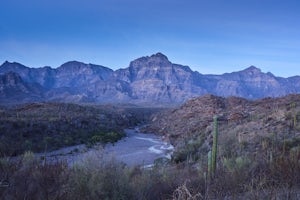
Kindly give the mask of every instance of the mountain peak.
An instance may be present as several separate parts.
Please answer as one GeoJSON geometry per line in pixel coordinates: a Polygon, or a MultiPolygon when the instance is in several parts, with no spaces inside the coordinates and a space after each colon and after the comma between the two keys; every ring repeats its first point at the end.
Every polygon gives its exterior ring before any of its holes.
{"type": "Polygon", "coordinates": [[[243,71],[252,72],[261,72],[261,69],[258,68],[254,66],[251,66],[247,68],[243,71]]]}
{"type": "Polygon", "coordinates": [[[81,68],[83,67],[81,66],[87,66],[87,64],[77,61],[69,61],[63,64],[59,67],[58,66],[58,70],[62,71],[66,70],[67,71],[75,71],[73,70],[77,71],[81,68]]]}
{"type": "Polygon", "coordinates": [[[72,60],[74,61],[69,61],[64,63],[64,64],[61,65],[61,68],[63,66],[67,66],[80,65],[85,63],[83,63],[78,61],[72,60]]]}
{"type": "Polygon", "coordinates": [[[159,66],[162,67],[169,66],[172,64],[165,55],[159,52],[150,56],[145,56],[137,59],[131,62],[129,67],[132,68],[150,67],[156,66],[155,67],[159,66]]]}
{"type": "Polygon", "coordinates": [[[3,65],[12,64],[10,62],[6,60],[2,65],[5,66],[3,65]]]}
{"type": "Polygon", "coordinates": [[[15,64],[15,62],[10,62],[6,60],[1,66],[5,66],[13,64],[15,64]]]}
{"type": "Polygon", "coordinates": [[[160,52],[157,53],[152,55],[151,54],[151,58],[160,58],[161,59],[168,60],[168,57],[160,52]]]}
{"type": "Polygon", "coordinates": [[[12,62],[6,61],[1,65],[0,66],[0,67],[7,68],[15,68],[22,69],[27,68],[27,67],[17,62],[12,62]]]}

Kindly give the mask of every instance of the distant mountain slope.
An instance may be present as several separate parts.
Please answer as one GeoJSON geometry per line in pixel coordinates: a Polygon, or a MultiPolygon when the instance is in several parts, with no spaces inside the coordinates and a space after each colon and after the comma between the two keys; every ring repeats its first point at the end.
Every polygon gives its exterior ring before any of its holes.
{"type": "Polygon", "coordinates": [[[2,75],[0,75],[0,103],[9,103],[14,102],[19,100],[26,101],[39,101],[43,99],[43,87],[42,87],[37,83],[28,83],[24,82],[20,76],[16,73],[12,72],[9,72],[2,75]]]}
{"type": "MultiPolygon", "coordinates": [[[[30,68],[18,63],[5,62],[0,67],[0,76],[9,72],[13,72],[19,75],[24,84],[36,84],[40,86],[39,92],[28,90],[29,97],[14,99],[14,96],[18,95],[18,89],[10,96],[2,97],[7,98],[16,103],[21,102],[35,101],[37,99],[30,99],[31,91],[33,96],[40,95],[38,99],[45,101],[90,102],[134,103],[169,104],[178,104],[183,102],[190,98],[209,93],[221,96],[237,96],[252,99],[267,97],[276,97],[294,93],[300,93],[300,76],[296,76],[288,78],[277,77],[270,73],[264,73],[259,69],[253,66],[241,71],[216,75],[204,75],[192,70],[187,66],[171,63],[166,56],[161,53],[158,53],[151,56],[147,56],[139,58],[131,62],[128,68],[121,69],[114,71],[108,68],[99,65],[87,64],[75,61],[68,62],[55,69],[49,67],[37,68],[30,68]]],[[[0,87],[4,87],[2,82],[0,87]]]]}
{"type": "Polygon", "coordinates": [[[281,82],[279,78],[275,77],[272,73],[262,73],[261,70],[253,66],[252,66],[242,71],[224,74],[220,76],[220,80],[217,83],[214,94],[222,96],[238,96],[253,99],[266,97],[268,96],[273,97],[285,95],[290,93],[286,85],[281,82]]]}

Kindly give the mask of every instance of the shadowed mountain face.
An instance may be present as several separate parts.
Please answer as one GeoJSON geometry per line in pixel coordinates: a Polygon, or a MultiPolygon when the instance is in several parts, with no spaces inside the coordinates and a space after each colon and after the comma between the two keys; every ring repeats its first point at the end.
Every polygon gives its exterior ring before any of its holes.
{"type": "Polygon", "coordinates": [[[30,68],[17,63],[4,62],[0,67],[1,82],[0,83],[0,103],[19,103],[35,101],[52,101],[75,102],[120,103],[174,104],[178,104],[183,102],[190,98],[209,93],[221,96],[237,96],[251,99],[280,96],[292,93],[300,93],[300,76],[285,78],[277,77],[270,73],[264,73],[259,69],[253,66],[238,72],[226,73],[222,75],[204,75],[193,71],[187,66],[180,65],[171,63],[165,55],[158,53],[153,55],[139,58],[131,62],[128,68],[118,70],[114,71],[110,69],[99,65],[87,64],[75,61],[68,62],[55,69],[49,67],[37,68],[30,68]],[[11,80],[13,76],[19,84],[15,84],[12,89],[6,89],[12,87],[12,82],[6,82],[7,78],[11,80]]]}
{"type": "Polygon", "coordinates": [[[19,74],[13,72],[9,72],[2,75],[0,75],[0,95],[1,99],[0,102],[3,103],[8,103],[15,102],[20,100],[25,101],[39,101],[43,99],[43,95],[44,89],[39,84],[35,83],[28,83],[23,81],[19,74]]]}

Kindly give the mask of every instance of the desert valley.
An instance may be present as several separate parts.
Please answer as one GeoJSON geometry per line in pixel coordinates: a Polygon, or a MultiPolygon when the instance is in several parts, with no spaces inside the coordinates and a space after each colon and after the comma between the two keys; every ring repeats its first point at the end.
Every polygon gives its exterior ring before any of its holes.
{"type": "Polygon", "coordinates": [[[300,75],[287,78],[274,76],[271,72],[264,73],[259,68],[252,66],[240,71],[215,75],[193,71],[187,66],[171,63],[163,53],[157,53],[150,56],[145,56],[132,61],[127,68],[115,70],[102,66],[74,61],[68,62],[57,68],[46,67],[38,68],[30,68],[18,63],[4,62],[0,68],[0,198],[5,199],[299,199],[300,191],[300,75]]]}

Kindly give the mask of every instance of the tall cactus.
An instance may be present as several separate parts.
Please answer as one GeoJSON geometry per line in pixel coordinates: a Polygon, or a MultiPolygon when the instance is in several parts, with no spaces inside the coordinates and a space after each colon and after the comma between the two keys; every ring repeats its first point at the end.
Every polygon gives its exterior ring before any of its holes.
{"type": "Polygon", "coordinates": [[[209,151],[207,157],[208,155],[208,178],[210,179],[212,176],[212,154],[211,150],[209,151]]]}
{"type": "Polygon", "coordinates": [[[214,176],[216,169],[217,154],[217,150],[218,136],[218,123],[217,121],[218,119],[216,115],[213,117],[214,125],[213,134],[213,138],[212,155],[212,175],[214,176]]]}
{"type": "Polygon", "coordinates": [[[293,125],[295,129],[297,125],[297,113],[295,113],[294,116],[293,121],[293,125]]]}

